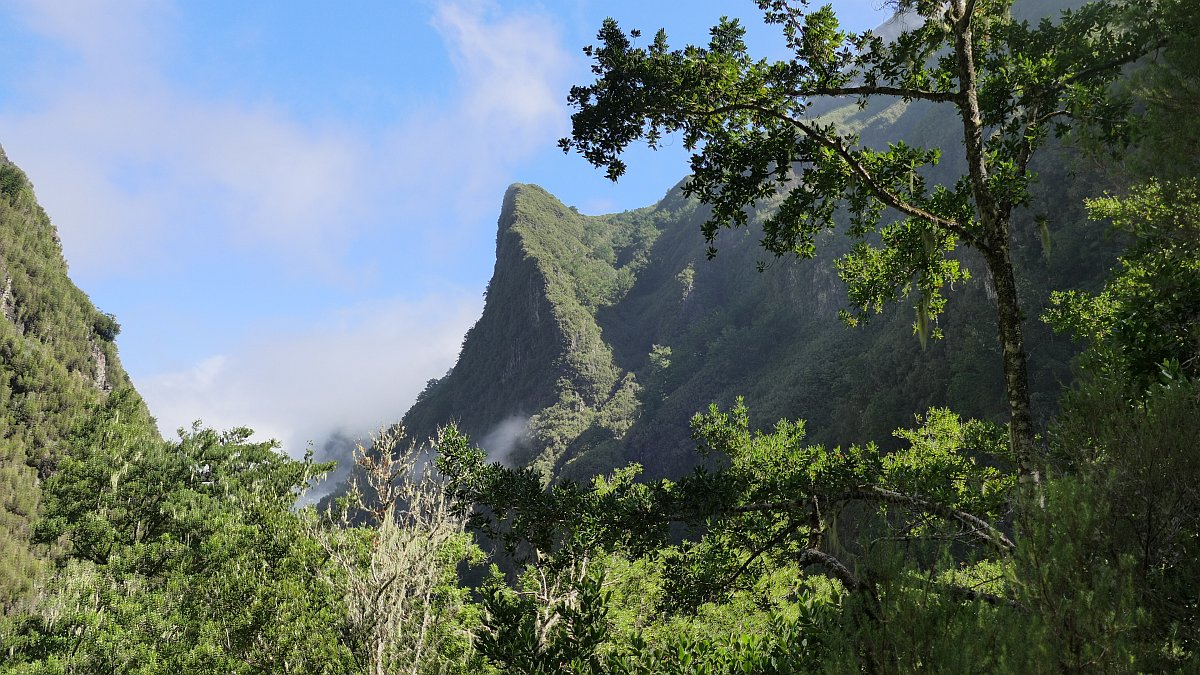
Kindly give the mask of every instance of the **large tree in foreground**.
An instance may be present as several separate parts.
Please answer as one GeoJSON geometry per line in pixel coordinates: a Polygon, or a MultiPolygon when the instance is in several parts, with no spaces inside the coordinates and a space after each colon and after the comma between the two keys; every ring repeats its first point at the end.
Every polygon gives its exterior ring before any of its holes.
{"type": "Polygon", "coordinates": [[[712,216],[702,229],[711,245],[719,228],[745,226],[753,208],[768,206],[762,245],[774,254],[812,258],[819,233],[837,228],[834,215],[844,211],[854,248],[837,262],[856,312],[844,316],[852,322],[909,293],[917,296],[917,329],[924,339],[944,305],[943,288],[967,274],[950,253],[960,242],[980,253],[995,286],[1010,422],[1011,447],[1023,484],[1040,483],[1019,299],[1011,252],[1013,213],[1030,201],[1031,159],[1050,136],[1084,126],[1106,143],[1124,140],[1127,105],[1110,92],[1123,67],[1160,47],[1167,32],[1162,16],[1176,0],[1099,1],[1034,26],[1011,18],[1012,0],[902,0],[895,5],[919,19],[917,26],[889,43],[874,35],[845,33],[830,5],[809,12],[806,0],[756,0],[767,22],[781,28],[791,55],[783,61],[757,60],[750,56],[739,21],[723,19],[712,31],[709,46],[671,50],[662,30],[647,47],[634,46],[638,31],[624,32],[613,19],[604,21],[597,46],[584,49],[594,60],[595,83],[572,88],[569,101],[576,107],[571,138],[560,141],[564,151],[576,150],[615,181],[624,173],[623,150],[640,139],[655,147],[665,135],[679,133],[693,155],[685,192],[712,206],[712,216]],[[961,142],[946,148],[915,148],[899,138],[885,147],[864,147],[855,133],[809,112],[820,100],[849,97],[864,106],[876,98],[924,101],[954,109],[961,122],[961,142]],[[928,184],[926,175],[945,153],[960,153],[967,171],[952,183],[928,184]]]}

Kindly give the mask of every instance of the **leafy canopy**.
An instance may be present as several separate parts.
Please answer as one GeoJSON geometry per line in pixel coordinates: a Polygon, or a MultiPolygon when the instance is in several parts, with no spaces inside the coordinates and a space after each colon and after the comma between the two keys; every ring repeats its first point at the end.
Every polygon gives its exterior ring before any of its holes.
{"type": "Polygon", "coordinates": [[[920,293],[918,328],[922,332],[944,307],[942,289],[968,274],[949,254],[960,240],[992,257],[1008,249],[1008,216],[1030,200],[1030,159],[1051,133],[1065,133],[1072,124],[1093,127],[1107,141],[1120,141],[1129,133],[1124,116],[1129,101],[1110,93],[1122,66],[1160,44],[1156,2],[1098,2],[1035,25],[1011,18],[1011,0],[897,3],[924,23],[889,43],[870,33],[845,32],[830,5],[810,11],[806,1],[756,0],[768,24],[779,25],[791,54],[784,60],[755,59],[748,50],[742,24],[725,18],[712,29],[709,45],[671,49],[661,29],[648,46],[636,46],[639,31],[624,32],[614,19],[606,20],[598,35],[599,45],[585,48],[597,77],[593,84],[573,87],[569,99],[574,107],[572,136],[559,141],[565,151],[576,150],[615,181],[626,172],[622,151],[640,139],[653,148],[676,132],[693,155],[685,192],[712,206],[712,217],[702,226],[712,254],[718,228],[745,226],[752,214],[762,215],[763,247],[776,255],[814,256],[819,234],[837,228],[835,214],[846,213],[847,232],[857,243],[838,265],[859,318],[912,291],[920,293]],[[877,98],[951,105],[962,119],[964,145],[959,148],[921,148],[897,139],[883,147],[864,147],[855,131],[812,113],[816,104],[827,99],[855,99],[862,108],[877,98]],[[927,178],[946,153],[965,153],[968,169],[959,179],[932,185],[927,178]]]}

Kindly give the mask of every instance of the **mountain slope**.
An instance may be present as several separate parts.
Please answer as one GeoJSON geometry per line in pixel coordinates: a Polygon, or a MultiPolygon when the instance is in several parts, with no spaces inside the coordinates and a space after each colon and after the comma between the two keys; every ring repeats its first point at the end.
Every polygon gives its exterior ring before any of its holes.
{"type": "MultiPolygon", "coordinates": [[[[432,383],[402,421],[415,438],[431,436],[439,425],[455,419],[491,453],[556,474],[584,478],[630,461],[642,462],[651,476],[677,474],[695,462],[687,420],[714,401],[723,406],[744,394],[756,423],[766,425],[782,417],[808,419],[809,437],[823,443],[889,442],[890,433],[930,406],[950,406],[962,414],[1004,422],[1007,418],[993,292],[985,267],[972,251],[957,252],[965,267],[982,274],[953,292],[941,325],[947,337],[923,347],[913,334],[915,297],[890,307],[863,327],[851,330],[836,319],[847,298],[833,264],[849,245],[839,233],[826,234],[814,261],[764,260],[755,227],[719,233],[717,259],[708,261],[700,229],[707,211],[675,189],[655,206],[624,214],[585,218],[535,187],[513,186],[502,210],[495,272],[480,323],[467,334],[458,363],[444,379],[432,383]],[[611,253],[596,242],[614,242],[611,253]],[[595,284],[595,299],[583,301],[595,284]]],[[[1034,158],[1033,203],[1014,217],[1014,258],[1024,310],[1033,404],[1043,423],[1054,410],[1059,391],[1069,379],[1074,346],[1038,321],[1051,289],[1098,287],[1119,246],[1083,217],[1082,200],[1107,188],[1068,149],[1053,143],[1034,158]],[[1034,223],[1048,216],[1050,238],[1034,223]]],[[[901,138],[909,145],[943,149],[941,163],[923,172],[927,184],[952,184],[966,171],[959,121],[950,107],[928,102],[879,99],[862,108],[852,101],[831,101],[809,111],[859,134],[863,146],[882,147],[901,138]]],[[[1035,20],[1081,4],[1076,0],[1024,0],[1012,9],[1017,18],[1035,20]]],[[[900,16],[880,28],[881,35],[894,35],[905,22],[900,16]]]]}
{"type": "Polygon", "coordinates": [[[0,607],[7,611],[30,586],[40,565],[38,552],[30,548],[30,526],[40,507],[40,481],[52,472],[69,434],[112,390],[130,387],[129,378],[120,365],[113,340],[120,329],[113,317],[97,310],[84,293],[70,281],[56,231],[37,202],[27,177],[0,151],[0,501],[0,607]]]}
{"type": "MultiPolygon", "coordinates": [[[[498,237],[496,266],[482,319],[465,337],[459,362],[445,378],[432,382],[402,421],[414,438],[431,436],[438,425],[455,420],[493,454],[558,475],[584,478],[630,461],[642,462],[650,475],[675,475],[695,463],[687,420],[711,402],[727,405],[743,394],[758,425],[784,417],[808,419],[811,439],[827,443],[889,441],[890,433],[930,406],[950,406],[966,416],[1006,420],[993,299],[988,279],[978,276],[953,293],[941,324],[947,337],[923,348],[913,333],[913,307],[900,302],[858,329],[847,328],[836,319],[846,297],[832,264],[848,243],[832,233],[818,247],[824,252],[812,261],[772,260],[758,273],[764,257],[754,228],[719,233],[717,258],[708,261],[700,228],[706,209],[673,190],[655,206],[628,213],[596,217],[583,217],[538,188],[514,185],[504,200],[498,237]]],[[[1082,198],[1102,190],[1066,149],[1046,150],[1034,167],[1040,173],[1035,203],[1017,218],[1014,241],[1027,327],[1035,405],[1044,418],[1052,412],[1062,385],[1069,380],[1073,345],[1036,321],[1051,289],[1097,286],[1118,243],[1105,240],[1082,215],[1082,198]],[[1034,218],[1044,211],[1052,216],[1053,239],[1045,249],[1034,218]]],[[[903,137],[911,144],[944,147],[946,159],[926,177],[931,182],[951,181],[963,171],[948,112],[928,104],[896,102],[862,109],[849,105],[826,112],[859,130],[865,145],[903,137]]],[[[959,251],[968,270],[986,269],[970,251],[959,251]]]]}
{"type": "MultiPolygon", "coordinates": [[[[534,433],[544,432],[538,454],[548,468],[558,459],[573,434],[591,425],[595,413],[607,409],[610,417],[619,416],[612,408],[632,384],[614,363],[611,349],[596,318],[598,310],[620,300],[630,289],[657,233],[645,210],[597,218],[582,217],[536,186],[513,185],[504,197],[497,238],[497,261],[482,317],[466,335],[459,361],[447,377],[429,384],[403,422],[418,438],[433,435],[437,426],[453,419],[474,436],[489,443],[498,454],[529,453],[533,441],[525,431],[533,414],[541,414],[533,423],[534,433]]],[[[520,462],[534,459],[523,454],[520,462]]]]}

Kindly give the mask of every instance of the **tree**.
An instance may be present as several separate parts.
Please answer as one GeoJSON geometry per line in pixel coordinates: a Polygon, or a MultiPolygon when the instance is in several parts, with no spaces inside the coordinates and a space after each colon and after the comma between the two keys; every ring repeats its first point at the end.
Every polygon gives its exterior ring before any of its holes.
{"type": "Polygon", "coordinates": [[[1156,59],[1133,75],[1130,90],[1145,107],[1145,113],[1139,120],[1136,149],[1124,165],[1134,179],[1157,178],[1161,180],[1191,179],[1200,174],[1200,155],[1195,151],[1200,145],[1200,124],[1193,113],[1200,107],[1200,9],[1185,3],[1174,6],[1176,14],[1172,17],[1178,33],[1167,46],[1161,59],[1156,59]]]}
{"type": "Polygon", "coordinates": [[[457,564],[480,561],[482,555],[449,498],[446,479],[436,470],[424,447],[414,443],[405,444],[402,428],[383,429],[373,441],[371,453],[359,445],[353,456],[366,484],[361,487],[355,479],[339,513],[329,513],[330,518],[318,520],[315,513],[308,512],[308,529],[332,562],[322,575],[337,591],[345,608],[350,643],[362,672],[374,675],[396,672],[413,674],[469,671],[473,653],[461,622],[469,611],[465,590],[457,585],[457,564]],[[366,520],[365,527],[354,524],[366,520]]]}
{"type": "Polygon", "coordinates": [[[1036,491],[1041,479],[1027,376],[1027,356],[1011,246],[1014,211],[1030,202],[1031,160],[1052,133],[1060,135],[1082,125],[1110,144],[1126,137],[1127,100],[1111,92],[1123,66],[1162,46],[1167,31],[1160,12],[1176,0],[1100,1],[1035,26],[1011,18],[1012,0],[899,0],[896,9],[914,13],[920,24],[889,43],[869,32],[857,35],[843,31],[830,5],[808,12],[808,0],[755,0],[767,23],[781,28],[791,55],[784,61],[755,60],[749,53],[739,21],[724,19],[712,29],[709,46],[671,50],[661,29],[647,48],[633,45],[639,31],[625,32],[610,18],[597,34],[601,45],[587,48],[597,80],[591,85],[572,87],[569,99],[574,108],[572,136],[559,142],[564,151],[576,150],[615,181],[625,172],[622,151],[640,138],[655,148],[667,134],[679,133],[693,154],[684,192],[712,206],[712,217],[703,227],[711,255],[719,228],[746,226],[753,208],[775,206],[762,220],[764,248],[778,256],[814,257],[818,234],[838,229],[836,216],[845,212],[854,248],[837,262],[855,311],[843,315],[851,324],[914,292],[918,298],[915,330],[922,336],[940,334],[933,322],[945,306],[944,287],[968,275],[951,253],[959,242],[979,252],[994,285],[1010,422],[1010,446],[1022,482],[1036,491]],[[856,134],[810,112],[819,101],[851,97],[862,107],[879,98],[950,107],[961,121],[961,147],[920,149],[899,139],[884,148],[863,147],[856,134]],[[928,185],[928,171],[950,152],[958,153],[967,170],[956,181],[928,185]]]}
{"type": "Polygon", "coordinates": [[[325,564],[323,550],[309,537],[292,505],[312,479],[331,470],[333,465],[291,459],[277,451],[274,443],[252,443],[247,428],[220,433],[196,426],[174,442],[164,441],[142,413],[142,402],[131,389],[118,389],[90,416],[83,419],[44,486],[45,517],[36,524],[35,539],[49,544],[58,564],[39,589],[36,603],[6,638],[6,660],[0,672],[349,672],[354,662],[342,636],[337,590],[316,572],[325,564]]]}
{"type": "Polygon", "coordinates": [[[1135,661],[1144,672],[1195,671],[1200,641],[1200,603],[1194,590],[1200,569],[1200,456],[1195,451],[1195,438],[1200,435],[1200,223],[1200,184],[1193,178],[1176,181],[1151,179],[1122,197],[1110,196],[1087,201],[1092,218],[1107,220],[1132,242],[1106,286],[1097,295],[1074,291],[1056,294],[1046,318],[1059,329],[1068,329],[1089,343],[1082,360],[1083,375],[1064,399],[1064,411],[1051,429],[1051,456],[1060,475],[1048,495],[1048,509],[1031,527],[1023,550],[1020,592],[1051,624],[1064,668],[1096,669],[1099,664],[1135,661]]]}
{"type": "Polygon", "coordinates": [[[1088,211],[1095,220],[1110,220],[1114,228],[1135,241],[1121,259],[1115,275],[1102,292],[1094,295],[1081,291],[1056,292],[1052,297],[1055,306],[1047,313],[1046,320],[1061,330],[1069,329],[1092,345],[1084,356],[1092,376],[1100,376],[1125,385],[1135,399],[1165,374],[1193,378],[1200,376],[1200,252],[1200,180],[1159,182],[1155,180],[1133,187],[1126,197],[1109,196],[1088,200],[1088,211]]]}
{"type": "Polygon", "coordinates": [[[727,604],[734,595],[753,595],[771,576],[784,573],[787,596],[798,594],[829,622],[813,614],[796,626],[795,602],[783,600],[780,631],[807,631],[805,641],[735,646],[681,642],[670,651],[710,650],[717,660],[732,658],[745,646],[746,664],[770,652],[792,664],[823,658],[821,642],[830,637],[850,662],[893,663],[904,653],[915,667],[956,633],[936,621],[955,614],[957,630],[972,626],[975,613],[1010,618],[1016,607],[1006,588],[998,586],[1015,546],[999,526],[1017,481],[988,461],[1005,442],[1002,428],[960,418],[947,410],[931,409],[916,428],[896,431],[907,448],[887,454],[874,445],[829,448],[805,443],[804,422],[780,421],[770,433],[751,431],[747,409],[740,403],[728,413],[714,407],[691,421],[700,451],[729,466],[718,470],[701,467],[677,481],[637,482],[637,464],[594,479],[590,488],[566,479],[545,487],[537,473],[486,463],[485,453],[451,430],[439,446],[438,464],[467,519],[525,565],[515,589],[489,588],[478,648],[499,667],[520,672],[595,672],[596,662],[627,657],[642,666],[659,662],[661,643],[647,650],[615,640],[631,632],[614,630],[603,566],[615,556],[661,561],[662,595],[654,601],[657,618],[693,614],[706,604],[727,604]],[[898,637],[886,627],[914,614],[935,629],[898,637]],[[813,596],[798,580],[815,571],[828,579],[825,595],[813,596]],[[936,606],[936,611],[916,615],[915,602],[936,606]]]}

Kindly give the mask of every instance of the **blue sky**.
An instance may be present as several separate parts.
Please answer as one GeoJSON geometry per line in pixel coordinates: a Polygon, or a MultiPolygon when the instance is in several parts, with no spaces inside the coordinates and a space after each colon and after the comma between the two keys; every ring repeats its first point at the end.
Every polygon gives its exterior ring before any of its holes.
{"type": "MultiPolygon", "coordinates": [[[[314,2],[41,0],[0,4],[0,145],[30,176],[41,202],[59,229],[73,278],[102,310],[115,313],[123,327],[118,342],[124,364],[167,433],[196,419],[217,427],[249,425],[296,453],[336,428],[358,435],[399,419],[428,378],[440,376],[453,364],[464,332],[478,316],[494,260],[495,224],[503,191],[512,182],[537,183],[588,214],[617,211],[653,204],[687,171],[682,149],[632,153],[629,174],[615,186],[580,158],[561,154],[554,142],[569,131],[566,90],[590,76],[582,52],[606,15],[648,33],[665,26],[673,44],[702,41],[720,15],[743,16],[758,53],[781,56],[781,40],[759,21],[752,0],[676,2],[634,1],[488,2],[481,0],[314,2]]],[[[887,18],[879,0],[834,2],[852,29],[871,28],[887,18]]]]}

